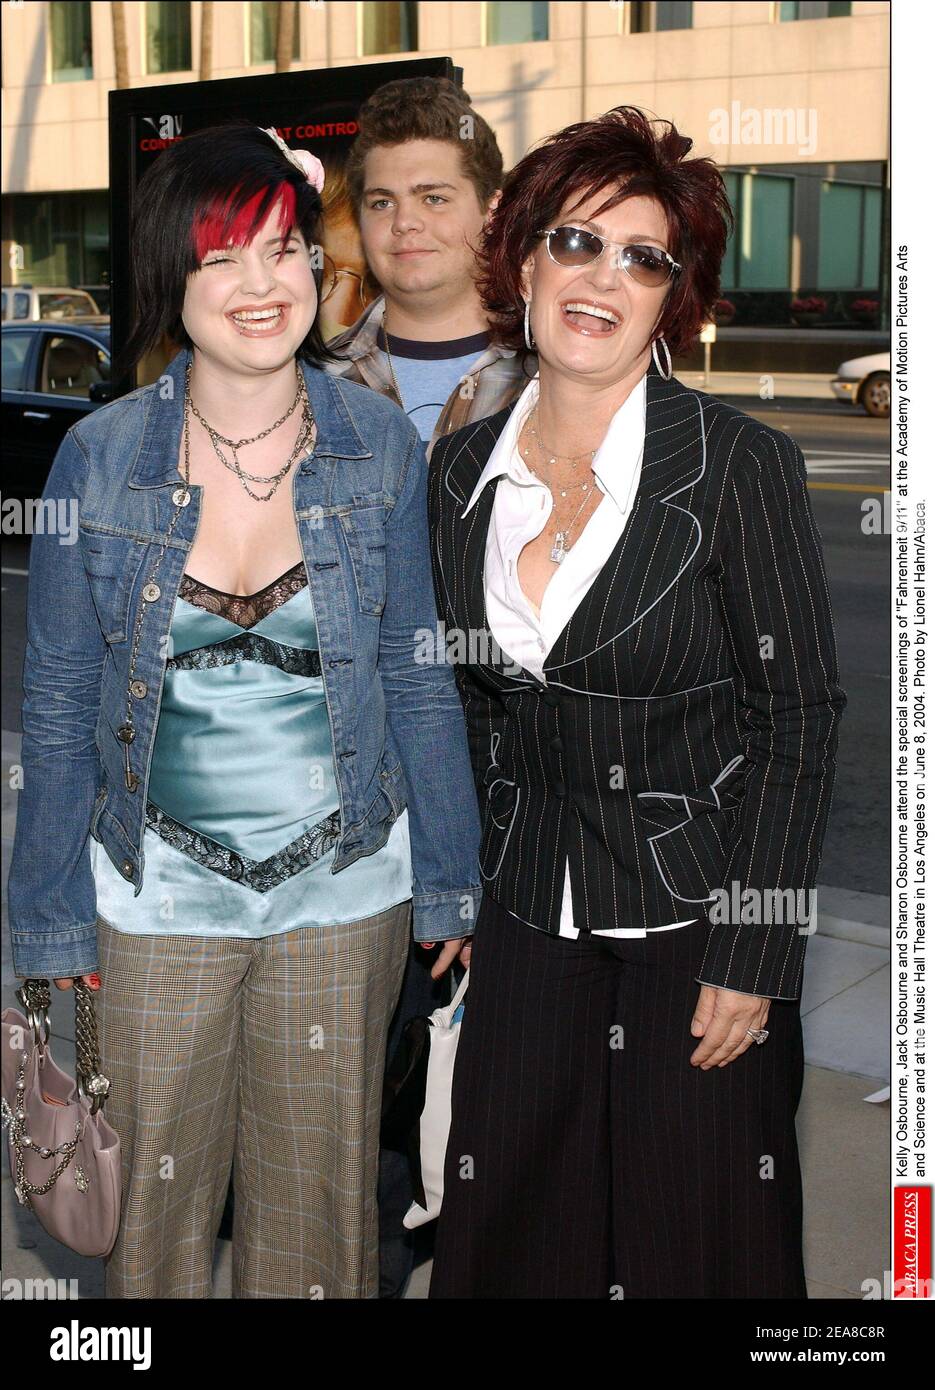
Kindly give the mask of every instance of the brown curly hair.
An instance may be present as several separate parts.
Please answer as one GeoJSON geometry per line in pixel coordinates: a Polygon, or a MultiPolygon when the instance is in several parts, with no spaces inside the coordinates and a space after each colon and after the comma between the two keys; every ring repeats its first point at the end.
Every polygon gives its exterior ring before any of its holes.
{"type": "Polygon", "coordinates": [[[491,196],[501,187],[504,162],[491,126],[472,108],[470,96],[448,79],[423,76],[395,80],[380,87],[363,103],[358,114],[359,132],[348,154],[346,169],[347,184],[355,211],[360,208],[364,184],[364,165],[366,154],[375,147],[395,145],[414,140],[442,140],[456,145],[461,155],[462,174],[473,184],[480,208],[485,211],[491,196]]]}

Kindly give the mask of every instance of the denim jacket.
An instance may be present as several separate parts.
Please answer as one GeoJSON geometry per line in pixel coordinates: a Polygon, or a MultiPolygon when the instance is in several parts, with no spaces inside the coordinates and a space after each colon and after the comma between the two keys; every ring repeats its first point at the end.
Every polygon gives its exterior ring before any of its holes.
{"type": "MultiPolygon", "coordinates": [[[[99,841],[120,873],[140,891],[144,870],[143,838],[148,784],[173,609],[198,524],[202,488],[191,485],[157,572],[158,597],[146,604],[131,696],[136,734],[128,755],[140,785],[128,791],[119,727],[125,722],[131,648],[144,588],[174,513],[173,494],[183,483],[177,466],[183,420],[184,378],[190,350],[182,350],[158,380],[95,411],[70,428],[57,453],[44,495],[49,513],[54,498],[59,518],[76,509],[77,544],[37,530],[31,548],[23,711],[23,775],[9,884],[11,933],[16,974],[63,978],[96,969],[96,897],[89,856],[89,833],[99,841]]],[[[332,873],[383,846],[395,819],[408,807],[413,873],[413,919],[415,940],[434,941],[469,935],[479,903],[479,818],[459,694],[449,664],[417,660],[421,632],[436,632],[437,612],[430,569],[424,445],[401,410],[376,392],[301,364],[318,430],[314,450],[300,461],[293,475],[294,509],[318,627],[322,674],[332,734],[342,822],[332,873]]]]}

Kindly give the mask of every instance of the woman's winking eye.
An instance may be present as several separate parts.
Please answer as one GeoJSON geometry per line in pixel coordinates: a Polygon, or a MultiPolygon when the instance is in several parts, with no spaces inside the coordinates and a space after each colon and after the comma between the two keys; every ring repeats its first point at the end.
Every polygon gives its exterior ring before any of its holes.
{"type": "MultiPolygon", "coordinates": [[[[269,253],[278,259],[282,256],[288,256],[296,254],[299,250],[296,238],[292,237],[287,245],[280,251],[274,248],[269,253]]],[[[216,253],[210,253],[210,258],[202,261],[202,268],[213,265],[229,263],[233,261],[233,257],[216,253]]]]}

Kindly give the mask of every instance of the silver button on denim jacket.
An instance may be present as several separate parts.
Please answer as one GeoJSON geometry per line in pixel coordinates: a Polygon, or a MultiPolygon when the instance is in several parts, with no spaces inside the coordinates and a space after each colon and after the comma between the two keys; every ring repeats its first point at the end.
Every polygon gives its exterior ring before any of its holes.
{"type": "MultiPolygon", "coordinates": [[[[125,717],[131,647],[142,591],[174,515],[188,350],[182,350],[158,381],[101,408],[71,428],[58,450],[43,497],[78,509],[78,543],[62,544],[56,534],[35,534],[31,548],[23,711],[23,775],[9,884],[11,933],[16,974],[64,978],[97,968],[96,904],[87,837],[93,833],[121,874],[140,888],[145,867],[142,849],[147,791],[172,612],[198,523],[202,489],[194,485],[172,533],[158,572],[159,597],[147,606],[134,676],[145,695],[135,695],[131,765],[141,782],[133,792],[125,784],[125,748],[116,735],[125,717]]],[[[480,825],[460,700],[449,664],[418,659],[438,621],[430,568],[424,446],[402,410],[376,392],[301,364],[319,431],[314,450],[299,463],[293,478],[293,502],[319,633],[322,672],[333,734],[342,823],[332,873],[383,846],[395,819],[408,807],[413,868],[414,936],[421,941],[452,939],[471,932],[481,894],[477,859],[480,825]]]]}

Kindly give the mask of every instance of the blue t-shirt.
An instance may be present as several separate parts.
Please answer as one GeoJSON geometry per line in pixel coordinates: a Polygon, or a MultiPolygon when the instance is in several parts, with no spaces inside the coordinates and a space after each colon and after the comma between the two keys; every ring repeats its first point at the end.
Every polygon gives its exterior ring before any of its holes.
{"type": "MultiPolygon", "coordinates": [[[[470,370],[477,359],[489,346],[490,336],[486,331],[458,339],[443,341],[410,340],[390,334],[386,335],[393,366],[406,413],[416,426],[423,441],[429,441],[439,416],[450,396],[470,370]]],[[[385,342],[382,328],[377,341],[382,351],[385,342]]]]}

